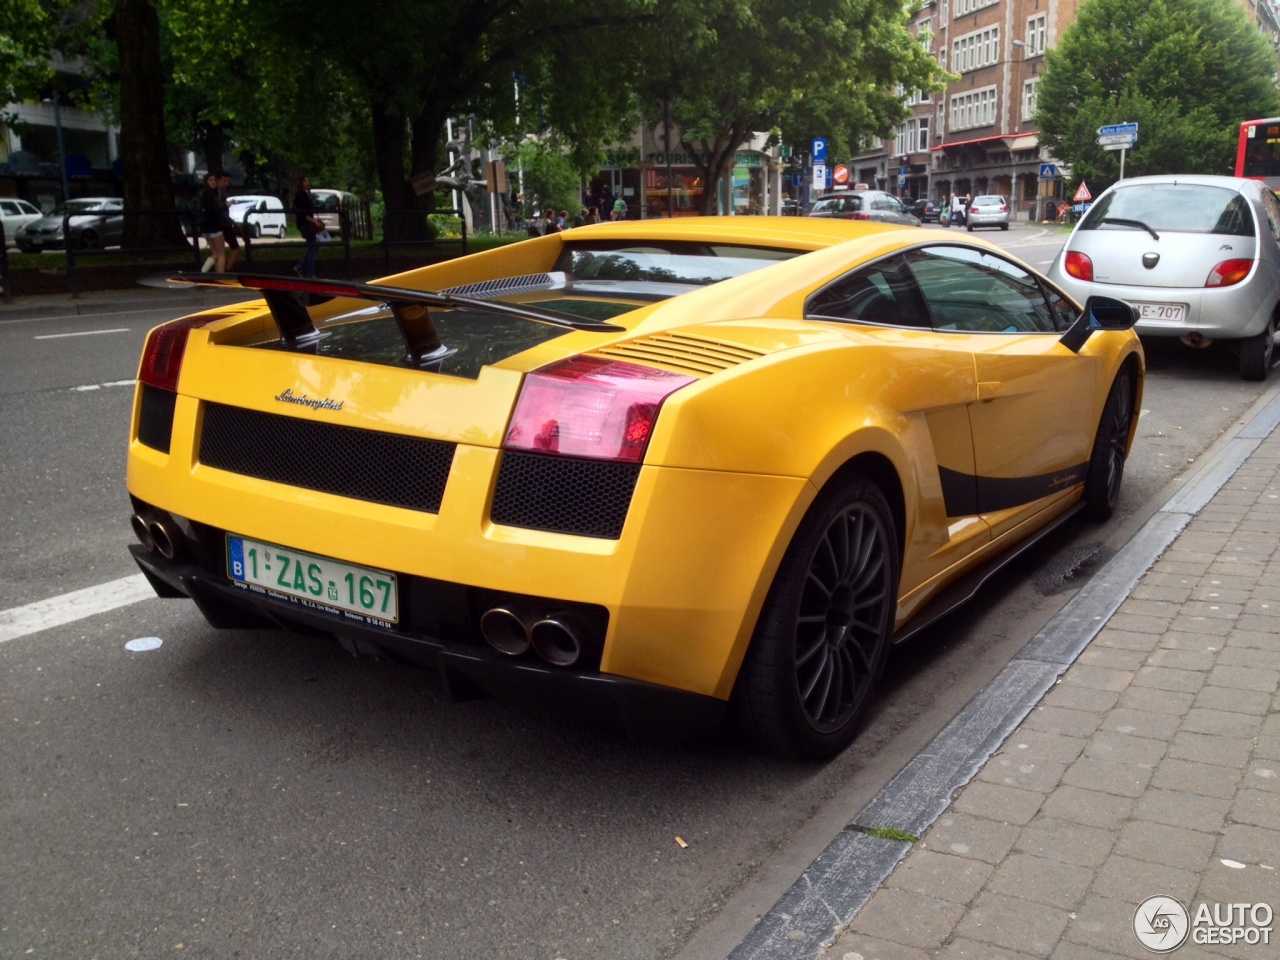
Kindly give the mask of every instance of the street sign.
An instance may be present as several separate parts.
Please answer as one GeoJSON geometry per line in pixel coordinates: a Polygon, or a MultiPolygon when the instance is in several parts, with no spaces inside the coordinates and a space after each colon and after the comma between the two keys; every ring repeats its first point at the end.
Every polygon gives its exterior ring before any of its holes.
{"type": "Polygon", "coordinates": [[[825,164],[827,156],[827,142],[825,138],[813,138],[812,143],[811,158],[815,165],[821,164],[825,164]]]}
{"type": "Polygon", "coordinates": [[[1108,134],[1097,137],[1097,144],[1103,146],[1131,146],[1135,144],[1137,139],[1136,134],[1108,134]]]}
{"type": "Polygon", "coordinates": [[[1039,166],[1039,179],[1045,180],[1054,179],[1058,177],[1056,166],[1050,163],[1041,163],[1039,166]]]}
{"type": "Polygon", "coordinates": [[[802,180],[802,175],[799,171],[792,174],[792,181],[791,179],[792,186],[797,188],[801,186],[802,180]]]}
{"type": "Polygon", "coordinates": [[[1083,180],[1074,195],[1073,200],[1077,203],[1085,202],[1091,200],[1091,194],[1083,180]]]}
{"type": "Polygon", "coordinates": [[[1125,150],[1131,148],[1134,144],[1131,142],[1127,141],[1122,143],[1116,143],[1100,144],[1104,150],[1109,151],[1125,150]]]}
{"type": "Polygon", "coordinates": [[[1138,132],[1138,124],[1136,123],[1124,123],[1099,127],[1097,130],[1098,137],[1119,134],[1133,135],[1136,139],[1138,132]]]}
{"type": "Polygon", "coordinates": [[[825,189],[827,180],[827,168],[825,163],[814,163],[812,167],[812,178],[815,189],[825,189]]]}
{"type": "Polygon", "coordinates": [[[848,167],[844,165],[838,165],[833,168],[832,176],[833,183],[837,185],[846,185],[850,176],[848,167]]]}

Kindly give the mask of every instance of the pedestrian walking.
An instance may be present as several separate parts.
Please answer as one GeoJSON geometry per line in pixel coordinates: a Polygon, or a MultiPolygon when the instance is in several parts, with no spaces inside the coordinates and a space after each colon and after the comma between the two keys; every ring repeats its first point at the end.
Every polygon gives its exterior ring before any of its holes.
{"type": "Polygon", "coordinates": [[[626,201],[620,196],[614,201],[611,219],[617,221],[626,219],[628,210],[626,201]]]}
{"type": "Polygon", "coordinates": [[[319,247],[318,234],[325,229],[323,224],[316,215],[315,205],[310,193],[311,183],[309,175],[303,173],[298,179],[291,202],[295,215],[295,223],[306,243],[306,250],[301,260],[293,269],[300,277],[315,277],[315,263],[319,247]]]}
{"type": "Polygon", "coordinates": [[[230,215],[227,203],[227,198],[231,183],[231,176],[224,171],[219,174],[218,183],[218,190],[221,209],[225,250],[225,270],[230,271],[235,268],[240,252],[240,246],[237,235],[236,227],[230,215]]]}
{"type": "Polygon", "coordinates": [[[218,173],[209,170],[205,177],[205,185],[198,198],[198,233],[205,241],[209,250],[209,255],[202,269],[204,271],[225,272],[225,239],[223,233],[223,217],[225,213],[225,207],[221,201],[218,186],[218,173]]]}

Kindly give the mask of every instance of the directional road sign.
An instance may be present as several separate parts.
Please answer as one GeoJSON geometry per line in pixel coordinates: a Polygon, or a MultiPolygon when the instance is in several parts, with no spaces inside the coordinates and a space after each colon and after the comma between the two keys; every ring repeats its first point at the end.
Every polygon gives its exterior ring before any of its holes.
{"type": "Polygon", "coordinates": [[[1136,137],[1138,133],[1138,123],[1123,123],[1099,127],[1097,131],[1098,136],[1103,136],[1119,134],[1130,134],[1136,137]]]}
{"type": "Polygon", "coordinates": [[[1137,139],[1137,134],[1130,134],[1121,133],[1117,134],[1111,134],[1101,135],[1097,137],[1097,144],[1104,147],[1117,146],[1131,146],[1135,144],[1137,139]]]}
{"type": "Polygon", "coordinates": [[[1134,146],[1133,142],[1125,141],[1126,142],[1118,143],[1100,144],[1104,150],[1109,151],[1125,150],[1134,146]]]}

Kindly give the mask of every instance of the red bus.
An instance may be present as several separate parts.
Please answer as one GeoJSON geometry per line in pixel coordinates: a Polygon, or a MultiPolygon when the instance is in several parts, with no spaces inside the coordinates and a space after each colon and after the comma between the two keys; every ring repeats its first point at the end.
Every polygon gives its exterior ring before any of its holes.
{"type": "Polygon", "coordinates": [[[1280,190],[1280,118],[1245,120],[1240,126],[1235,172],[1236,176],[1262,180],[1274,190],[1280,190]]]}

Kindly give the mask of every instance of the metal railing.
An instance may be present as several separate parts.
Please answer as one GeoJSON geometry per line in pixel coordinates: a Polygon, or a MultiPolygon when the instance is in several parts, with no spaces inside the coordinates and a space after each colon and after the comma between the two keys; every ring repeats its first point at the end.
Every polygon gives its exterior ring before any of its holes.
{"type": "Polygon", "coordinates": [[[131,255],[182,251],[192,256],[195,269],[200,270],[201,258],[194,211],[181,209],[147,211],[133,210],[90,212],[68,212],[63,215],[62,232],[63,247],[67,258],[68,283],[72,297],[79,297],[80,287],[77,266],[77,258],[107,255],[131,255]],[[130,217],[153,217],[177,220],[178,229],[184,238],[184,243],[158,244],[122,247],[125,220],[130,217]],[[73,231],[72,221],[80,221],[73,231]]]}
{"type": "MultiPolygon", "coordinates": [[[[253,249],[255,242],[260,246],[268,246],[251,237],[251,218],[255,215],[283,215],[286,222],[286,232],[291,216],[300,212],[295,208],[284,208],[265,212],[252,210],[246,211],[240,224],[240,232],[244,247],[243,263],[247,266],[253,263],[253,249]]],[[[350,278],[352,273],[351,262],[351,237],[352,225],[345,211],[339,211],[339,237],[320,242],[321,249],[332,246],[342,246],[345,277],[350,278]]],[[[308,242],[302,237],[287,239],[278,239],[270,244],[270,248],[305,248],[308,242]]]]}

